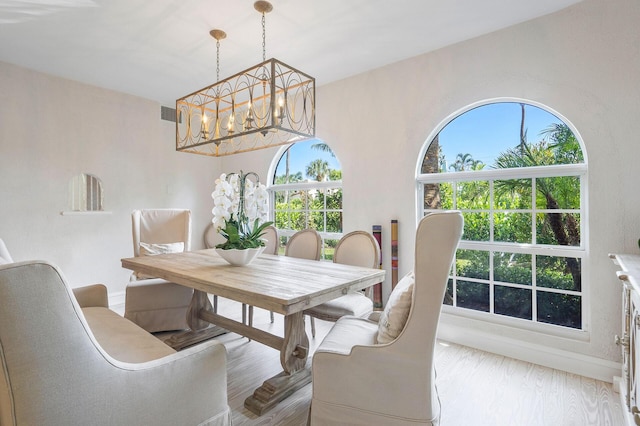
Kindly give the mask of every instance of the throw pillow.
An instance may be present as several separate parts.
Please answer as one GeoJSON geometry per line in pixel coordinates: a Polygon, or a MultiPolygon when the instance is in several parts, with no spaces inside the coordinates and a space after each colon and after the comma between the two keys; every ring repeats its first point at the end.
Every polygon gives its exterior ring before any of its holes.
{"type": "MultiPolygon", "coordinates": [[[[141,242],[139,247],[141,256],[149,256],[161,254],[175,253],[184,251],[184,242],[169,243],[161,244],[153,244],[141,242]]],[[[155,277],[147,275],[142,273],[134,272],[136,279],[150,279],[155,277]]]]}
{"type": "Polygon", "coordinates": [[[140,245],[140,255],[143,256],[163,254],[171,253],[184,252],[184,242],[169,243],[163,244],[152,244],[141,242],[140,245]]]}
{"type": "Polygon", "coordinates": [[[387,304],[378,322],[378,328],[377,343],[382,344],[389,343],[397,338],[406,324],[411,306],[414,284],[415,280],[414,273],[410,272],[400,280],[392,292],[387,302],[387,304]]]}

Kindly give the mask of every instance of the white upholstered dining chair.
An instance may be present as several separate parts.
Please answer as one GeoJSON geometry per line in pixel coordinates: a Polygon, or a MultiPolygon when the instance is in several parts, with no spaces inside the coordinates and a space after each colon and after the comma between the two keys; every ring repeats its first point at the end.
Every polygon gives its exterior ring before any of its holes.
{"type": "Polygon", "coordinates": [[[280,244],[279,238],[278,231],[276,227],[271,225],[264,229],[264,233],[262,238],[266,240],[265,249],[263,253],[268,254],[277,255],[279,254],[280,244]]]}
{"type": "Polygon", "coordinates": [[[438,425],[440,416],[440,404],[435,383],[434,352],[438,322],[451,266],[463,229],[462,213],[455,211],[438,211],[427,215],[420,221],[416,233],[413,274],[407,274],[392,291],[379,323],[367,319],[344,316],[336,322],[313,355],[312,366],[312,398],[309,419],[310,425],[365,425],[382,424],[390,426],[438,425]]]}
{"type": "MultiPolygon", "coordinates": [[[[278,255],[280,244],[278,232],[277,228],[273,225],[269,225],[264,229],[264,233],[262,237],[266,241],[265,245],[264,254],[278,255]]],[[[248,306],[248,323],[251,327],[253,323],[253,306],[248,306]]],[[[271,310],[270,315],[270,322],[274,324],[274,314],[271,310]]],[[[243,303],[243,323],[245,316],[244,310],[245,306],[243,303]]]]}
{"type": "MultiPolygon", "coordinates": [[[[336,246],[333,258],[334,263],[371,268],[378,268],[380,263],[380,248],[376,239],[369,233],[365,231],[353,231],[343,236],[336,246]]],[[[335,322],[340,318],[347,315],[362,317],[368,317],[373,311],[373,303],[370,297],[370,292],[354,291],[343,296],[304,311],[311,319],[312,336],[315,337],[315,318],[322,320],[335,322]]]]}
{"type": "MultiPolygon", "coordinates": [[[[189,328],[186,321],[187,311],[193,295],[193,289],[163,280],[134,272],[126,288],[125,311],[124,316],[149,332],[167,331],[184,329],[189,328]]],[[[167,253],[189,251],[191,247],[191,211],[184,209],[149,209],[132,211],[132,228],[133,250],[135,257],[167,253]]]]}
{"type": "Polygon", "coordinates": [[[227,401],[226,350],[220,342],[212,341],[177,352],[108,308],[106,288],[100,285],[88,287],[75,297],[58,268],[42,260],[0,265],[0,425],[14,426],[27,425],[197,425],[220,426],[231,424],[231,413],[227,401]],[[110,329],[100,326],[105,322],[118,325],[110,329]],[[137,345],[139,352],[134,353],[129,348],[137,345]],[[91,290],[101,290],[97,297],[91,290]]]}
{"type": "MultiPolygon", "coordinates": [[[[211,222],[205,229],[203,237],[204,237],[204,246],[208,249],[212,249],[216,247],[216,245],[224,243],[226,240],[217,230],[211,222]]],[[[216,314],[218,310],[218,295],[212,295],[213,303],[213,309],[216,314]]],[[[244,316],[244,310],[243,312],[243,318],[244,316]]],[[[244,324],[244,317],[243,322],[244,324]]]]}
{"type": "Polygon", "coordinates": [[[318,261],[321,257],[322,239],[320,235],[316,230],[309,228],[298,231],[289,238],[285,247],[285,256],[318,261]]]}
{"type": "Polygon", "coordinates": [[[285,256],[313,260],[320,260],[322,244],[322,240],[320,235],[316,230],[308,228],[303,230],[298,231],[289,238],[285,247],[285,256]]]}

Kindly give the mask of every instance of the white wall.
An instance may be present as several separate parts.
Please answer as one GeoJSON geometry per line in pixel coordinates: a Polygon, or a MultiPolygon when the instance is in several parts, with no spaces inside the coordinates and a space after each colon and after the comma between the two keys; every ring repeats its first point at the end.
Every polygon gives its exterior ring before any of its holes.
{"type": "MultiPolygon", "coordinates": [[[[588,257],[584,263],[589,335],[583,340],[566,339],[444,315],[440,333],[458,341],[609,380],[619,360],[619,350],[612,342],[620,327],[620,291],[607,252],[638,252],[636,242],[640,235],[640,197],[636,167],[640,152],[640,83],[640,36],[636,28],[640,18],[640,3],[635,0],[585,0],[574,7],[479,38],[317,88],[317,135],[332,146],[343,166],[345,230],[370,229],[372,224],[384,224],[383,258],[389,272],[389,220],[400,220],[400,274],[411,269],[415,224],[415,172],[420,153],[430,133],[450,114],[476,102],[501,97],[520,98],[550,106],[574,125],[584,141],[588,158],[588,257]]],[[[107,281],[113,291],[121,289],[128,274],[119,269],[119,258],[131,255],[129,213],[133,208],[185,205],[195,209],[195,219],[203,228],[209,219],[211,182],[221,171],[253,170],[265,177],[276,148],[216,159],[173,152],[173,126],[158,121],[158,104],[53,78],[0,64],[0,166],[1,174],[0,233],[17,259],[40,256],[59,262],[75,284],[91,281],[107,281]],[[95,173],[104,180],[107,208],[115,213],[106,217],[61,217],[69,177],[81,172],[95,173]]]]}
{"type": "Polygon", "coordinates": [[[202,248],[202,233],[210,218],[212,181],[218,173],[218,159],[175,152],[175,123],[160,120],[160,105],[154,102],[46,75],[0,62],[0,216],[0,234],[15,260],[44,259],[58,264],[73,287],[95,282],[105,283],[112,294],[123,292],[131,272],[121,268],[119,259],[133,256],[131,237],[131,211],[138,208],[191,208],[193,216],[193,239],[195,247],[202,248]],[[68,209],[68,181],[80,173],[94,174],[102,180],[104,191],[104,207],[111,215],[62,216],[60,212],[68,209]]]}

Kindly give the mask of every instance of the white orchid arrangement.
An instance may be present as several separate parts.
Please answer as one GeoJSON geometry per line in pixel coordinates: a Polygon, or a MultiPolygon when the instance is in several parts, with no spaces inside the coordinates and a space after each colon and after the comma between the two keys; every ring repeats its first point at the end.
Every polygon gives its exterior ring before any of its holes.
{"type": "Polygon", "coordinates": [[[264,229],[273,223],[267,221],[268,211],[268,193],[265,186],[259,182],[259,177],[255,172],[244,173],[240,170],[240,173],[222,174],[215,182],[215,188],[212,194],[214,203],[212,223],[216,229],[227,241],[216,246],[216,248],[226,249],[246,249],[264,246],[264,242],[261,238],[264,233],[264,229]],[[248,178],[253,177],[255,182],[248,178]]]}

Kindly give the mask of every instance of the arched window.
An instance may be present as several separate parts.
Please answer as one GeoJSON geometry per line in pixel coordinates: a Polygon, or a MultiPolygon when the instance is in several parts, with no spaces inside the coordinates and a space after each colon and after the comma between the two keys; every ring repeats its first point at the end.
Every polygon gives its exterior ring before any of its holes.
{"type": "Polygon", "coordinates": [[[455,260],[444,301],[446,311],[486,319],[549,330],[548,324],[582,330],[586,329],[584,272],[586,217],[586,182],[587,166],[578,136],[570,126],[557,116],[540,107],[520,102],[496,102],[470,108],[444,124],[430,141],[417,173],[419,217],[434,209],[456,209],[462,211],[465,221],[464,232],[455,260]]]}
{"type": "Polygon", "coordinates": [[[281,237],[281,247],[284,247],[289,237],[299,230],[310,228],[317,230],[323,238],[323,259],[332,259],[334,246],[342,235],[342,173],[340,163],[328,145],[320,140],[315,139],[299,142],[282,148],[274,158],[270,183],[268,188],[272,195],[273,219],[281,237]]]}

